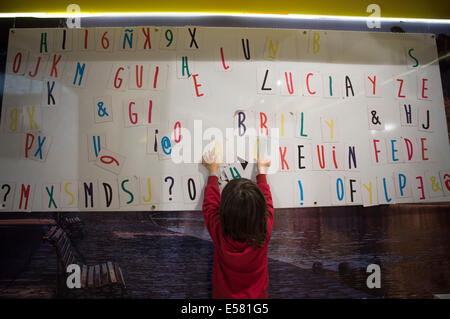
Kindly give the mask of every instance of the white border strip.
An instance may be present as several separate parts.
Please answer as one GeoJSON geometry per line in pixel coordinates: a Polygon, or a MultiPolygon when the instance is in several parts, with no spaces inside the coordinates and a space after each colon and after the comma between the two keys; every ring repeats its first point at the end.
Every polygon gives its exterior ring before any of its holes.
{"type": "Polygon", "coordinates": [[[368,21],[393,22],[425,23],[428,24],[450,24],[450,19],[430,19],[408,18],[369,17],[351,16],[310,15],[296,14],[263,14],[241,13],[189,13],[167,12],[119,12],[115,13],[0,13],[0,18],[30,17],[31,18],[74,18],[97,17],[168,17],[172,18],[195,17],[237,17],[252,18],[275,19],[300,20],[309,20],[352,21],[360,21],[364,22],[368,21]]]}

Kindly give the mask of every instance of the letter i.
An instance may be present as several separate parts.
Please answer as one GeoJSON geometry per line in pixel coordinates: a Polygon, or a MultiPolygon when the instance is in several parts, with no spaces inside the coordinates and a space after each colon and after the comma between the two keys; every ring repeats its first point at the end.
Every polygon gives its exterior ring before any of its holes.
{"type": "Polygon", "coordinates": [[[154,152],[157,152],[158,150],[158,144],[157,139],[158,133],[158,129],[155,129],[155,133],[154,144],[153,150],[154,148],[154,152]]]}
{"type": "Polygon", "coordinates": [[[336,153],[335,146],[332,147],[333,160],[335,168],[338,169],[338,166],[336,160],[336,153]]]}

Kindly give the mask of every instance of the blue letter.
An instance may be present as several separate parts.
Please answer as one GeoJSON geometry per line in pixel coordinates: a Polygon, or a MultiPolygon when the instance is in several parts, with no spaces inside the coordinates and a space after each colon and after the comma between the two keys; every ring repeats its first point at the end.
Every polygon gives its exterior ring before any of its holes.
{"type": "Polygon", "coordinates": [[[405,175],[400,173],[398,177],[399,177],[399,187],[402,198],[404,195],[403,189],[406,187],[406,177],[405,175]]]}
{"type": "Polygon", "coordinates": [[[343,199],[344,195],[344,187],[343,182],[341,178],[338,178],[336,181],[336,189],[339,202],[340,201],[343,199]]]}
{"type": "Polygon", "coordinates": [[[389,197],[387,193],[386,178],[383,178],[383,183],[384,187],[385,197],[387,203],[391,202],[392,199],[390,198],[389,197]]]}
{"type": "Polygon", "coordinates": [[[85,69],[86,64],[84,62],[82,67],[80,64],[80,62],[77,62],[77,64],[75,76],[73,81],[73,85],[75,85],[79,74],[80,76],[78,83],[78,86],[81,86],[81,84],[83,77],[85,69]]]}
{"type": "Polygon", "coordinates": [[[392,155],[392,159],[394,162],[399,161],[399,159],[395,157],[395,153],[399,150],[395,149],[394,145],[397,140],[393,139],[391,141],[392,155]]]}

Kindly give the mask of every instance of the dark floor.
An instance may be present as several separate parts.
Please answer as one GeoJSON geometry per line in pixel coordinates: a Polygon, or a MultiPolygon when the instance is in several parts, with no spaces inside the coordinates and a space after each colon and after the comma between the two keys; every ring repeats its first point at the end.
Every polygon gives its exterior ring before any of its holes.
{"type": "MultiPolygon", "coordinates": [[[[381,211],[360,208],[293,210],[277,210],[273,234],[269,250],[269,298],[368,298],[377,297],[400,298],[431,298],[434,293],[450,293],[450,240],[448,234],[450,219],[448,206],[436,206],[432,208],[424,206],[420,208],[405,207],[385,209],[381,211]],[[382,270],[382,288],[373,290],[367,289],[365,267],[371,263],[379,263],[382,270]],[[322,262],[324,270],[315,274],[311,269],[313,262],[322,262]]],[[[71,237],[83,260],[89,265],[112,260],[122,267],[127,287],[127,298],[210,298],[213,248],[199,212],[133,213],[89,213],[78,213],[84,223],[81,232],[74,232],[71,237]]],[[[53,214],[3,214],[0,218],[0,298],[51,298],[56,296],[56,257],[53,248],[41,239],[47,229],[53,214]],[[11,222],[11,218],[34,218],[30,224],[11,222]]],[[[81,297],[78,293],[67,295],[71,297],[81,297]]]]}

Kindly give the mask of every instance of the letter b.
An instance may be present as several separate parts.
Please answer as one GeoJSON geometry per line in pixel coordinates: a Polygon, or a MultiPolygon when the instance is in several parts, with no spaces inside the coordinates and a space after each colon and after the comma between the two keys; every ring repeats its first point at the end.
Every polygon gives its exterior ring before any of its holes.
{"type": "Polygon", "coordinates": [[[239,112],[238,115],[238,132],[239,136],[244,136],[246,132],[246,125],[244,123],[246,119],[246,114],[243,112],[239,112]]]}

